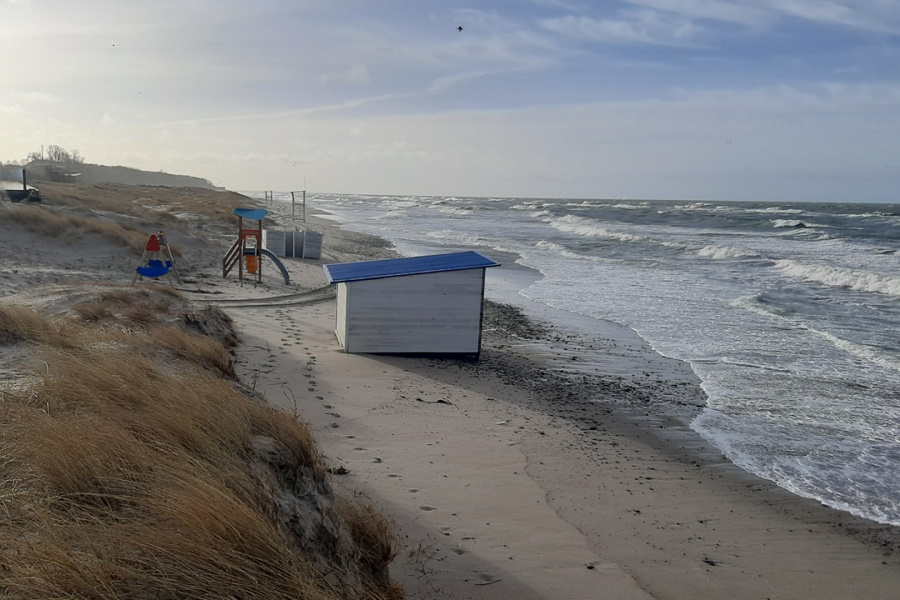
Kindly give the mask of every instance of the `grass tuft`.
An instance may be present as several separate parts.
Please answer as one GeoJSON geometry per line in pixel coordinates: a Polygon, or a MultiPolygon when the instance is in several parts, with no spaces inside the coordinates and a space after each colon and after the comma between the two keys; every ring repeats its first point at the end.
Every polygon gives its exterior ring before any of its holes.
{"type": "Polygon", "coordinates": [[[51,319],[30,308],[12,305],[0,304],[0,344],[4,345],[25,342],[64,346],[71,343],[77,329],[68,322],[51,319]]]}
{"type": "Polygon", "coordinates": [[[138,255],[142,254],[147,241],[147,235],[142,231],[110,222],[97,219],[59,213],[43,208],[32,206],[22,206],[4,213],[5,219],[18,224],[27,230],[42,236],[59,238],[64,236],[77,237],[84,234],[99,234],[117,243],[130,249],[133,253],[138,255]]]}
{"type": "MultiPolygon", "coordinates": [[[[403,591],[386,574],[395,551],[389,523],[361,499],[343,500],[332,492],[322,457],[308,428],[294,417],[274,409],[236,382],[227,349],[212,339],[170,325],[105,329],[52,321],[24,308],[0,306],[0,339],[31,345],[44,361],[32,387],[3,393],[0,415],[0,596],[17,598],[172,599],[240,598],[250,600],[340,600],[400,600],[403,591]]],[[[99,301],[113,307],[129,301],[130,295],[113,291],[99,301]]]]}

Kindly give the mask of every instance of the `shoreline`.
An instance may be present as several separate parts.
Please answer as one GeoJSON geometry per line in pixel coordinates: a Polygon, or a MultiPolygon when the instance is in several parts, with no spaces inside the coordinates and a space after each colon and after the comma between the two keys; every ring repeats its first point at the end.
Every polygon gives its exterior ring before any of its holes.
{"type": "MultiPolygon", "coordinates": [[[[708,406],[706,392],[699,388],[702,382],[689,362],[663,354],[631,327],[620,323],[573,313],[537,302],[518,294],[521,287],[545,277],[539,270],[518,263],[519,254],[508,250],[497,251],[486,247],[474,247],[502,263],[505,269],[489,270],[486,298],[499,304],[509,304],[521,310],[523,319],[532,321],[531,329],[534,339],[522,340],[528,344],[527,353],[533,360],[551,371],[575,374],[597,375],[602,380],[621,384],[630,391],[620,390],[620,397],[650,392],[653,404],[666,410],[666,414],[682,421],[686,436],[697,436],[697,447],[706,446],[713,455],[724,453],[691,426],[691,422],[708,406]],[[650,381],[641,376],[644,372],[663,373],[665,381],[676,385],[664,385],[659,379],[650,381]],[[584,335],[583,330],[595,330],[595,335],[584,335]],[[604,341],[613,343],[602,348],[604,341]],[[490,289],[493,277],[495,290],[490,289]],[[553,342],[562,345],[554,349],[553,342]]],[[[870,517],[855,514],[850,510],[831,506],[832,510],[849,515],[863,523],[874,523],[876,527],[900,530],[900,526],[880,522],[870,517]]],[[[819,504],[825,502],[817,498],[796,493],[762,476],[735,465],[741,472],[770,483],[792,495],[819,504]]],[[[328,226],[342,229],[343,224],[325,215],[320,217],[328,226]]],[[[356,235],[373,237],[380,246],[391,243],[371,233],[352,232],[356,235]]],[[[900,552],[900,541],[886,540],[895,552],[900,552]]],[[[471,249],[467,246],[448,246],[447,252],[471,249]]],[[[315,216],[318,211],[314,209],[309,213],[315,216]]]]}
{"type": "MultiPolygon", "coordinates": [[[[262,285],[221,277],[221,257],[234,235],[234,226],[179,214],[170,216],[169,240],[183,249],[181,293],[198,306],[219,305],[234,319],[244,340],[235,356],[239,378],[271,403],[308,423],[326,459],[334,487],[369,498],[396,526],[399,554],[391,569],[412,599],[464,599],[620,598],[625,599],[894,598],[900,586],[899,528],[880,525],[794,495],[733,465],[689,427],[689,419],[704,401],[694,373],[683,364],[657,354],[637,336],[623,336],[614,324],[602,335],[584,337],[552,326],[503,304],[487,304],[483,350],[479,362],[443,357],[345,354],[334,336],[334,301],[327,295],[305,293],[325,286],[324,264],[397,256],[387,240],[341,229],[339,224],[312,216],[306,226],[324,233],[322,259],[285,260],[293,284],[285,286],[269,264],[262,285]]],[[[139,257],[100,233],[47,238],[6,223],[1,225],[17,252],[0,250],[4,299],[53,314],[72,310],[73,303],[96,296],[98,288],[127,286],[139,257]]],[[[160,227],[154,216],[122,218],[152,232],[160,227]]],[[[0,374],[16,377],[20,359],[11,357],[0,374]]],[[[101,197],[118,205],[120,190],[101,197]]],[[[270,227],[286,216],[275,209],[270,227]]]]}
{"type": "MultiPolygon", "coordinates": [[[[578,340],[501,306],[488,309],[481,360],[476,363],[438,358],[344,354],[333,335],[333,311],[328,302],[236,318],[248,336],[289,323],[296,329],[308,373],[291,373],[282,366],[279,353],[295,354],[288,341],[277,353],[268,334],[270,372],[257,377],[272,402],[297,409],[283,389],[313,381],[316,401],[299,406],[347,489],[368,496],[396,520],[406,551],[395,568],[413,598],[594,598],[598,584],[620,598],[720,598],[725,588],[733,598],[784,597],[850,598],[864,590],[868,598],[891,598],[900,583],[899,528],[862,519],[790,493],[733,465],[688,426],[702,392],[695,381],[649,348],[618,339],[578,340]],[[571,368],[586,352],[602,356],[609,368],[606,376],[582,374],[571,368]],[[641,362],[645,370],[627,377],[620,372],[641,362]]],[[[325,231],[326,245],[355,253],[346,260],[366,260],[369,242],[377,251],[369,258],[384,258],[390,249],[382,239],[341,229],[339,224],[312,217],[313,228],[325,231]]],[[[303,263],[312,288],[322,284],[321,263],[338,262],[325,255],[323,260],[303,263]]],[[[252,351],[243,358],[249,365],[265,357],[252,351]]]]}

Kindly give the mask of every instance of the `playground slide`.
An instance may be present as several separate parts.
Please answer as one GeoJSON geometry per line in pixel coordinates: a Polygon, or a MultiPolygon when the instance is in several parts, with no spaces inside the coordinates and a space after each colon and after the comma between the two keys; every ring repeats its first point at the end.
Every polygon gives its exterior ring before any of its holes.
{"type": "MultiPolygon", "coordinates": [[[[284,265],[274,253],[266,249],[260,250],[260,254],[265,256],[271,260],[281,273],[284,279],[285,285],[290,285],[290,276],[284,265]]],[[[239,257],[235,257],[235,259],[230,263],[225,271],[226,276],[238,261],[239,257]]]]}

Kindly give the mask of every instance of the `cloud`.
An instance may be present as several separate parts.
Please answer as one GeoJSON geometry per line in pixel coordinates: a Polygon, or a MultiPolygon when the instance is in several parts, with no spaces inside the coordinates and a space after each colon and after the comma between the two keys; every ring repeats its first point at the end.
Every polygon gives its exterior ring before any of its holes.
{"type": "Polygon", "coordinates": [[[882,0],[847,0],[840,2],[829,0],[764,0],[771,9],[787,15],[819,23],[837,25],[870,31],[900,34],[900,5],[882,0]]]}
{"type": "Polygon", "coordinates": [[[751,27],[757,27],[772,20],[772,10],[764,7],[743,3],[726,2],[721,0],[627,0],[629,3],[669,13],[677,14],[686,19],[692,20],[699,19],[733,23],[751,27]]]}
{"type": "Polygon", "coordinates": [[[370,83],[372,80],[368,70],[365,64],[357,64],[342,72],[324,74],[320,77],[320,81],[325,82],[335,82],[355,84],[361,84],[370,83]]]}
{"type": "Polygon", "coordinates": [[[446,76],[435,79],[430,86],[428,92],[433,94],[442,92],[452,88],[461,83],[489,76],[489,72],[483,71],[469,71],[446,76]]]}
{"type": "MultiPolygon", "coordinates": [[[[310,176],[311,188],[319,191],[426,194],[685,198],[771,200],[889,199],[900,179],[900,167],[883,166],[885,156],[900,156],[900,140],[882,124],[900,119],[900,85],[768,87],[747,90],[684,91],[664,98],[634,102],[605,102],[508,110],[453,112],[423,115],[366,116],[332,112],[252,122],[202,123],[199,130],[165,147],[145,149],[151,162],[164,156],[176,166],[179,154],[189,157],[216,150],[216,160],[197,166],[198,174],[235,189],[292,189],[300,184],[291,177],[310,176]],[[281,172],[274,165],[243,158],[261,147],[273,155],[303,158],[301,171],[281,172]]],[[[168,163],[154,168],[174,169],[168,163]]]]}
{"type": "Polygon", "coordinates": [[[583,3],[566,0],[529,0],[530,3],[537,6],[561,9],[572,12],[579,12],[587,9],[587,5],[583,3]]]}
{"type": "Polygon", "coordinates": [[[11,96],[24,102],[29,103],[58,104],[63,101],[56,95],[46,92],[14,92],[11,96]]]}
{"type": "Polygon", "coordinates": [[[693,45],[692,40],[702,32],[702,28],[683,18],[669,16],[653,10],[636,10],[634,11],[623,11],[618,19],[605,19],[599,20],[588,17],[578,17],[571,15],[565,17],[543,20],[540,25],[550,31],[563,35],[587,40],[617,44],[645,44],[667,46],[684,46],[693,45]]]}
{"type": "Polygon", "coordinates": [[[340,112],[361,107],[369,104],[387,101],[401,97],[397,95],[383,95],[381,96],[365,97],[334,104],[275,111],[232,114],[162,123],[157,123],[155,127],[166,127],[174,125],[193,125],[230,122],[285,119],[300,117],[308,117],[321,113],[340,112]]]}

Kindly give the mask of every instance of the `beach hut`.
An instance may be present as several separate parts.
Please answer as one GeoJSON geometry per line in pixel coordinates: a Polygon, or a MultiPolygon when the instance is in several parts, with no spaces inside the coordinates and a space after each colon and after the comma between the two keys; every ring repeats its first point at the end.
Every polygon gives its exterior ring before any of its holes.
{"type": "Polygon", "coordinates": [[[475,251],[457,253],[324,265],[329,282],[337,285],[336,334],[343,349],[350,353],[397,353],[480,354],[483,301],[486,268],[500,265],[475,251]]]}

